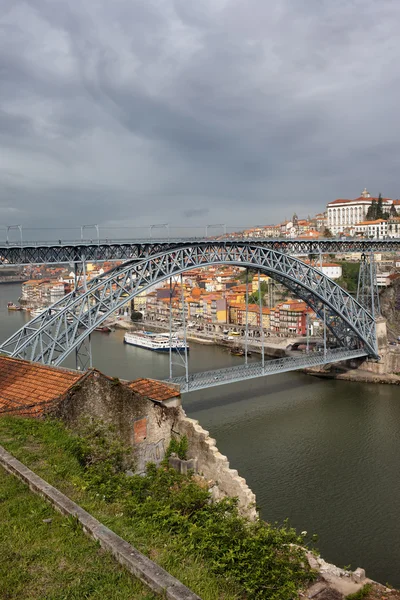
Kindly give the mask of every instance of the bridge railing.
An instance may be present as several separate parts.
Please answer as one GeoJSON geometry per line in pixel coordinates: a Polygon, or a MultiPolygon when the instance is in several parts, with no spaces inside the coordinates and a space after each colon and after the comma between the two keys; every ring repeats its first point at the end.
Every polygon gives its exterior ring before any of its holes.
{"type": "Polygon", "coordinates": [[[376,240],[372,240],[365,238],[356,237],[343,239],[339,238],[319,238],[315,240],[300,238],[283,238],[239,236],[241,235],[228,236],[206,237],[202,236],[194,237],[160,237],[154,238],[137,236],[134,238],[127,238],[77,239],[41,240],[6,241],[6,240],[0,241],[0,248],[30,248],[84,246],[93,247],[93,246],[149,244],[159,244],[207,242],[244,242],[288,244],[304,243],[315,244],[334,243],[332,244],[342,245],[363,242],[371,246],[378,245],[390,245],[391,243],[400,244],[400,239],[387,237],[376,240]]]}

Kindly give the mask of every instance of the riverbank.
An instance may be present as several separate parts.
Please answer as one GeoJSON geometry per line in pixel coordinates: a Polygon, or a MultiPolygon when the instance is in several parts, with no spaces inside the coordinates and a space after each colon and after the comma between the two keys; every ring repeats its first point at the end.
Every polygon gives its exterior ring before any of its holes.
{"type": "MultiPolygon", "coordinates": [[[[229,340],[224,336],[215,334],[200,332],[193,333],[189,328],[186,333],[186,340],[207,345],[214,345],[229,349],[239,345],[244,349],[244,340],[238,336],[237,340],[229,340]]],[[[113,327],[126,330],[139,330],[145,328],[155,332],[169,332],[169,326],[151,321],[147,321],[133,322],[127,318],[115,320],[107,324],[113,327]]],[[[275,358],[281,358],[287,356],[286,351],[287,346],[297,341],[297,338],[279,338],[274,336],[265,338],[264,345],[264,351],[266,355],[275,358]]],[[[248,350],[261,355],[262,351],[261,344],[257,339],[250,338],[248,342],[248,350]]],[[[178,332],[182,335],[182,332],[178,332]]]]}
{"type": "Polygon", "coordinates": [[[310,375],[324,379],[332,379],[346,381],[350,382],[365,383],[385,384],[400,385],[400,376],[393,374],[383,374],[377,375],[361,369],[355,370],[345,371],[325,372],[316,368],[308,368],[303,371],[308,375],[310,375]]]}

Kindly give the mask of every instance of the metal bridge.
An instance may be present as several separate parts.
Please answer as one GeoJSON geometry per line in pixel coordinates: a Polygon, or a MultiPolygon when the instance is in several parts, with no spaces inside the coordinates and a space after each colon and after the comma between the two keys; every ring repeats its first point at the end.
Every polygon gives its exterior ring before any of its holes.
{"type": "Polygon", "coordinates": [[[297,357],[293,356],[265,361],[254,362],[246,365],[242,365],[221,369],[192,374],[187,377],[185,376],[175,377],[165,382],[179,385],[181,393],[185,393],[202,389],[275,374],[306,368],[319,366],[340,361],[351,360],[367,356],[364,350],[351,350],[343,349],[337,349],[329,350],[325,353],[319,352],[307,354],[297,357]]]}
{"type": "Polygon", "coordinates": [[[196,238],[190,239],[184,238],[143,240],[113,240],[79,241],[39,242],[0,243],[0,265],[56,264],[108,261],[117,261],[140,260],[160,252],[191,246],[206,247],[211,244],[222,247],[242,246],[257,246],[297,256],[315,254],[347,253],[356,252],[395,252],[400,250],[400,239],[367,240],[358,238],[342,240],[334,239],[310,240],[298,239],[282,240],[284,239],[227,237],[223,236],[217,239],[206,238],[202,239],[196,238]]]}
{"type": "MultiPolygon", "coordinates": [[[[177,246],[163,245],[162,250],[120,265],[72,292],[25,325],[0,346],[0,352],[11,356],[52,365],[60,365],[71,352],[75,352],[78,368],[86,369],[91,366],[90,333],[116,311],[140,293],[146,291],[160,281],[174,278],[186,271],[218,264],[223,264],[255,269],[270,276],[284,285],[296,296],[304,300],[324,322],[326,328],[336,339],[339,346],[338,350],[308,356],[301,360],[283,359],[266,363],[263,358],[261,366],[252,364],[211,375],[207,374],[189,376],[186,357],[185,391],[216,385],[329,362],[364,356],[378,358],[374,301],[361,303],[316,268],[285,252],[257,243],[205,241],[177,246]]],[[[360,288],[359,299],[369,297],[366,291],[372,280],[371,269],[368,261],[364,261],[364,283],[360,288]]],[[[170,380],[182,384],[182,380],[171,376],[170,380]]]]}

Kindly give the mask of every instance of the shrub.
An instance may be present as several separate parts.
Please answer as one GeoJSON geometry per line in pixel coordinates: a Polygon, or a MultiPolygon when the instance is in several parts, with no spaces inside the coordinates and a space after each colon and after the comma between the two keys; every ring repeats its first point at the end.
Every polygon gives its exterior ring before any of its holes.
{"type": "Polygon", "coordinates": [[[188,443],[188,439],[184,434],[180,439],[172,438],[166,451],[165,457],[168,458],[173,453],[177,454],[180,459],[185,460],[187,459],[188,443]]]}

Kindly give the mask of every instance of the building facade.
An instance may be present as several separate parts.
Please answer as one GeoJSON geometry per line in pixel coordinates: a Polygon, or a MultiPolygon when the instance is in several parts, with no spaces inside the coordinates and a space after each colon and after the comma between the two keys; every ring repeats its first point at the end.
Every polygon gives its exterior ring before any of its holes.
{"type": "MultiPolygon", "coordinates": [[[[353,199],[337,199],[327,204],[327,225],[329,230],[335,235],[343,232],[347,229],[351,229],[356,227],[356,225],[366,220],[367,212],[373,201],[377,202],[379,198],[372,197],[365,187],[360,197],[353,199]]],[[[393,204],[397,212],[400,208],[399,201],[388,198],[382,198],[383,210],[389,212],[393,204]]]]}

